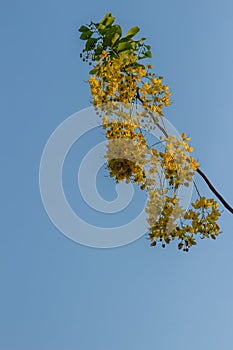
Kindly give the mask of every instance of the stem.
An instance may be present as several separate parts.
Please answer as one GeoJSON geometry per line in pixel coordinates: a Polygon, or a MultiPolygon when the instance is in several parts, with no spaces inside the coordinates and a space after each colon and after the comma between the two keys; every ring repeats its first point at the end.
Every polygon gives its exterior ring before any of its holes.
{"type": "Polygon", "coordinates": [[[200,199],[201,197],[201,196],[197,186],[195,182],[196,181],[193,181],[194,185],[194,186],[199,197],[200,199]]]}
{"type": "Polygon", "coordinates": [[[224,206],[229,211],[233,214],[233,209],[225,200],[221,195],[211,183],[207,177],[202,171],[200,168],[197,168],[197,172],[204,180],[210,189],[216,196],[221,202],[224,206]]]}

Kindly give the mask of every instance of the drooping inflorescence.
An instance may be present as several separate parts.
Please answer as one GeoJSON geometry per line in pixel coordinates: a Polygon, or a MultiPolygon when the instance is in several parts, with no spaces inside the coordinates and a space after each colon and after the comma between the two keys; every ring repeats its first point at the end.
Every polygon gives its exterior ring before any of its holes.
{"type": "Polygon", "coordinates": [[[199,198],[191,204],[191,209],[184,211],[179,202],[179,189],[183,186],[189,186],[200,164],[191,155],[193,150],[189,143],[190,139],[183,132],[180,137],[173,135],[169,137],[163,124],[163,109],[171,104],[170,98],[171,94],[167,85],[163,83],[163,76],[157,76],[152,72],[153,66],[149,64],[142,64],[142,59],[151,58],[150,45],[145,44],[145,38],[133,40],[140,29],[136,27],[131,28],[126,35],[122,37],[122,29],[118,24],[114,24],[115,18],[108,12],[98,24],[93,22],[78,29],[81,33],[80,38],[86,42],[81,57],[92,66],[89,81],[92,97],[92,104],[102,119],[102,123],[108,143],[105,155],[110,176],[115,178],[117,182],[123,181],[136,183],[142,190],[146,190],[148,195],[146,210],[148,217],[148,237],[153,247],[160,241],[163,248],[172,241],[177,240],[179,250],[188,251],[191,246],[196,245],[196,237],[216,239],[220,231],[217,221],[220,215],[217,202],[213,199],[208,199],[198,194],[199,198]],[[164,149],[158,150],[154,145],[150,146],[146,138],[146,132],[156,128],[162,132],[159,143],[164,149]]]}

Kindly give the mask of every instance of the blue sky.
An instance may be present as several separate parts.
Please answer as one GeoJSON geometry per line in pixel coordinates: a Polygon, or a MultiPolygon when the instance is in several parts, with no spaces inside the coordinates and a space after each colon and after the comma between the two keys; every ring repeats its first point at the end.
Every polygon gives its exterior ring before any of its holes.
{"type": "MultiPolygon", "coordinates": [[[[232,348],[233,300],[232,216],[225,209],[220,222],[223,233],[217,241],[202,241],[187,254],[180,252],[173,246],[165,249],[149,247],[148,242],[144,237],[129,245],[113,249],[95,249],[80,245],[68,239],[53,226],[42,205],[38,183],[39,164],[43,149],[50,135],[59,124],[73,113],[89,106],[89,86],[83,81],[88,79],[88,69],[79,58],[79,53],[82,48],[76,29],[82,24],[99,19],[107,12],[112,12],[124,29],[137,25],[141,28],[141,35],[146,37],[152,46],[153,60],[156,73],[162,74],[172,91],[173,105],[167,109],[166,116],[180,131],[184,131],[191,136],[191,142],[202,168],[227,200],[233,204],[232,176],[233,168],[232,158],[233,98],[232,85],[233,75],[232,62],[233,4],[232,0],[214,1],[151,1],[93,1],[22,1],[1,2],[1,113],[2,133],[1,137],[2,185],[1,195],[2,205],[0,256],[1,291],[0,296],[0,349],[13,350],[135,349],[184,350],[208,349],[215,350],[232,348]]],[[[201,192],[208,196],[213,197],[201,180],[197,180],[201,192]]],[[[67,179],[67,193],[72,193],[67,179]]],[[[73,166],[70,161],[67,172],[73,166]]],[[[74,195],[71,200],[75,203],[74,195]]]]}

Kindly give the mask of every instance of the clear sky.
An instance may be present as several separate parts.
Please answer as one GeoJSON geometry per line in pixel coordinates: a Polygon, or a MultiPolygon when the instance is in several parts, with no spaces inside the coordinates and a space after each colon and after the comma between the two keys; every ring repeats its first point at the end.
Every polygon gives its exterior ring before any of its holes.
{"type": "MultiPolygon", "coordinates": [[[[2,187],[1,192],[2,210],[0,244],[0,349],[5,350],[132,350],[174,350],[206,350],[233,349],[233,307],[233,217],[225,209],[220,222],[223,233],[219,239],[202,241],[187,254],[178,251],[175,246],[150,248],[147,240],[143,237],[131,244],[115,249],[96,249],[80,245],[68,239],[53,226],[42,205],[38,182],[39,163],[46,141],[57,126],[70,115],[90,105],[88,85],[84,81],[88,79],[88,69],[78,57],[82,47],[76,29],[81,25],[101,18],[107,12],[112,12],[124,29],[137,25],[141,28],[141,35],[146,37],[152,46],[153,63],[156,73],[163,75],[172,92],[173,105],[167,109],[166,116],[177,128],[191,136],[191,142],[202,168],[226,199],[233,204],[232,176],[233,82],[233,1],[202,0],[133,1],[91,0],[84,2],[71,0],[11,1],[2,0],[0,16],[1,54],[0,58],[1,118],[2,131],[1,138],[2,187]]],[[[75,197],[68,182],[69,171],[73,177],[71,160],[66,169],[67,194],[75,207],[75,197]]],[[[197,180],[203,194],[212,197],[202,181],[197,180]]],[[[83,214],[87,218],[92,215],[84,210],[83,214]]]]}

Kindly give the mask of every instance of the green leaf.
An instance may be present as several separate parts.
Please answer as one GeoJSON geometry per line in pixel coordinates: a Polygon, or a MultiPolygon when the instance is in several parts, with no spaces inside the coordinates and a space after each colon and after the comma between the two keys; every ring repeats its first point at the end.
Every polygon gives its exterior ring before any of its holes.
{"type": "Polygon", "coordinates": [[[89,31],[82,32],[81,36],[80,34],[80,39],[82,40],[86,40],[90,38],[93,33],[91,30],[87,30],[89,31]]]}
{"type": "Polygon", "coordinates": [[[113,16],[109,16],[106,21],[105,26],[107,27],[111,26],[115,19],[113,16]]]}
{"type": "Polygon", "coordinates": [[[101,18],[100,24],[103,24],[110,15],[111,17],[111,13],[108,13],[108,11],[102,19],[101,18]]]}
{"type": "Polygon", "coordinates": [[[115,33],[111,41],[111,46],[115,46],[114,45],[120,37],[120,34],[119,33],[115,33]]]}
{"type": "Polygon", "coordinates": [[[144,55],[145,58],[152,58],[152,54],[151,51],[146,51],[144,55]]]}
{"type": "Polygon", "coordinates": [[[77,30],[80,32],[84,32],[89,31],[89,28],[83,25],[77,30]]]}
{"type": "Polygon", "coordinates": [[[104,48],[102,45],[98,45],[96,49],[94,51],[94,60],[97,61],[100,59],[100,56],[104,48]]]}
{"type": "Polygon", "coordinates": [[[96,42],[97,42],[98,39],[94,38],[89,38],[86,43],[85,48],[86,51],[88,51],[94,47],[96,42]]]}
{"type": "Polygon", "coordinates": [[[106,33],[107,29],[107,28],[103,29],[99,29],[99,33],[104,37],[106,33]]]}
{"type": "Polygon", "coordinates": [[[96,70],[98,69],[94,68],[88,72],[90,73],[88,74],[94,74],[98,71],[96,70]]]}
{"type": "Polygon", "coordinates": [[[120,37],[122,33],[121,27],[119,25],[115,25],[113,26],[107,30],[103,39],[103,43],[105,47],[108,46],[112,46],[120,37]]]}
{"type": "Polygon", "coordinates": [[[146,38],[144,37],[142,38],[135,42],[140,43],[141,43],[141,42],[146,40],[146,38]]]}
{"type": "Polygon", "coordinates": [[[104,25],[100,23],[98,26],[98,30],[100,31],[101,30],[106,30],[106,29],[105,25],[104,25]]]}
{"type": "Polygon", "coordinates": [[[100,55],[101,54],[103,50],[103,46],[101,45],[100,45],[96,48],[95,53],[95,55],[100,55]]]}
{"type": "Polygon", "coordinates": [[[126,38],[124,37],[119,40],[119,44],[122,43],[127,43],[131,42],[131,39],[130,38],[126,38]]]}
{"type": "Polygon", "coordinates": [[[132,27],[130,30],[129,30],[125,36],[125,37],[129,37],[131,38],[135,36],[140,30],[141,29],[137,26],[132,27]]]}
{"type": "Polygon", "coordinates": [[[111,41],[112,37],[110,36],[105,36],[103,40],[103,45],[106,50],[107,46],[111,46],[111,41]]]}
{"type": "Polygon", "coordinates": [[[122,30],[120,26],[116,24],[117,25],[112,26],[109,30],[108,28],[108,32],[105,34],[110,35],[117,33],[121,36],[122,34],[122,30]]]}
{"type": "Polygon", "coordinates": [[[131,42],[131,47],[134,51],[136,48],[136,44],[133,40],[133,42],[131,42]]]}
{"type": "Polygon", "coordinates": [[[101,19],[100,24],[107,26],[111,25],[114,21],[116,19],[110,14],[112,13],[106,13],[104,17],[101,19]]]}
{"type": "Polygon", "coordinates": [[[117,44],[117,49],[119,52],[122,51],[128,50],[132,49],[131,42],[119,42],[118,46],[117,44]]]}

